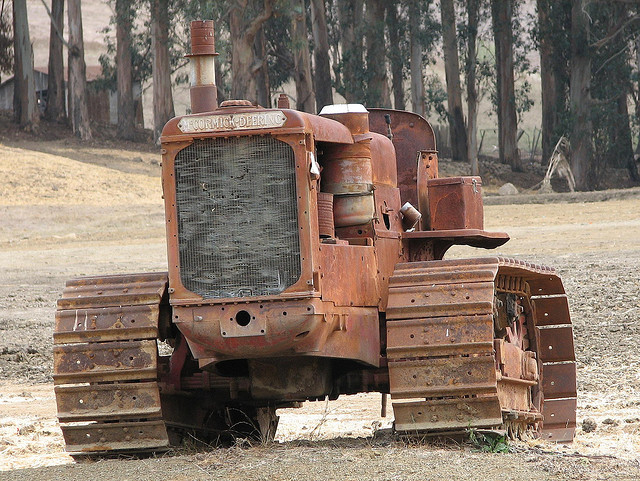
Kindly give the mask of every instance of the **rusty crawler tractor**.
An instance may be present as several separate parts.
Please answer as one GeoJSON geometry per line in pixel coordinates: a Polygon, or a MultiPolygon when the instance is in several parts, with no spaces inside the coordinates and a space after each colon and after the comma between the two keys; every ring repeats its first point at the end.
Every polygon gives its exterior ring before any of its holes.
{"type": "Polygon", "coordinates": [[[69,281],[58,304],[54,341],[54,375],[58,414],[68,451],[76,454],[165,450],[187,431],[204,440],[231,435],[274,437],[277,422],[276,409],[311,400],[361,392],[391,393],[396,431],[403,433],[459,432],[469,428],[533,429],[546,439],[569,442],[575,433],[576,371],[569,310],[561,280],[552,269],[500,257],[442,261],[446,250],[457,243],[492,249],[508,241],[507,234],[484,232],[480,178],[476,177],[437,178],[438,163],[433,132],[426,120],[412,113],[351,105],[329,106],[318,116],[289,109],[282,97],[276,109],[264,109],[243,101],[226,101],[217,107],[212,21],[192,23],[192,114],[168,121],[162,136],[163,181],[169,261],[168,272],[83,278],[69,281]],[[159,342],[172,348],[170,355],[159,355],[159,342]]]}

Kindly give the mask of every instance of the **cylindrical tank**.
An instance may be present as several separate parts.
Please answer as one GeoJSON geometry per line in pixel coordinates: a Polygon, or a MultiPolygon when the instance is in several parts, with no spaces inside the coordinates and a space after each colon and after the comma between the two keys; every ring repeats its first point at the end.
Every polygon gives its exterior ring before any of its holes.
{"type": "Polygon", "coordinates": [[[215,52],[214,29],[214,24],[212,20],[191,21],[191,53],[187,56],[190,61],[190,91],[191,107],[192,113],[201,113],[215,110],[217,107],[217,88],[215,84],[215,58],[218,54],[215,52]]]}
{"type": "Polygon", "coordinates": [[[334,201],[334,219],[336,227],[344,227],[364,224],[372,220],[375,214],[375,208],[373,194],[373,178],[371,160],[370,140],[365,140],[354,144],[339,145],[326,150],[324,158],[322,176],[322,191],[333,193],[334,201]]]}
{"type": "Polygon", "coordinates": [[[322,158],[322,190],[333,194],[334,212],[335,227],[345,227],[365,224],[371,221],[375,215],[375,206],[373,194],[373,175],[371,159],[371,138],[368,125],[368,112],[362,105],[354,104],[326,106],[322,111],[321,115],[339,122],[348,127],[354,137],[354,144],[337,144],[327,148],[322,158]]]}

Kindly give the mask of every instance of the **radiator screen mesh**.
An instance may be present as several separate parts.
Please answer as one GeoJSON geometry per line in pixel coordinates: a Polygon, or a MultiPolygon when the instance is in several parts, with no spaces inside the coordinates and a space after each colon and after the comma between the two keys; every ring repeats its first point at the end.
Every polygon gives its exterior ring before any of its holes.
{"type": "Polygon", "coordinates": [[[295,162],[293,150],[288,144],[268,136],[245,136],[198,140],[178,153],[175,160],[176,196],[178,219],[178,239],[181,281],[186,288],[206,299],[219,298],[276,295],[296,282],[300,276],[300,256],[295,179],[295,162]]]}

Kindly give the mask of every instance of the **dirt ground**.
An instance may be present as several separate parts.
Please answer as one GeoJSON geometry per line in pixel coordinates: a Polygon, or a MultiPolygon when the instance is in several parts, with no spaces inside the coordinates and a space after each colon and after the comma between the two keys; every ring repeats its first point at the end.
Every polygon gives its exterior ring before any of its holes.
{"type": "MultiPolygon", "coordinates": [[[[135,479],[139,480],[248,479],[290,480],[297,479],[404,479],[408,480],[501,478],[517,480],[561,479],[640,479],[640,192],[591,203],[589,195],[575,198],[556,196],[547,204],[489,205],[485,208],[485,228],[509,232],[513,239],[495,253],[555,266],[563,278],[570,301],[578,362],[578,420],[593,419],[597,429],[588,433],[579,428],[573,445],[557,445],[536,441],[511,443],[511,454],[479,453],[466,444],[419,443],[393,437],[389,431],[392,419],[379,417],[380,395],[347,396],[330,403],[308,403],[299,410],[282,410],[277,443],[269,446],[244,446],[200,452],[185,450],[153,458],[108,460],[76,464],[63,450],[62,436],[57,426],[51,374],[53,321],[56,302],[66,279],[75,276],[165,270],[166,258],[158,158],[151,148],[98,144],[83,149],[76,143],[54,138],[40,143],[0,137],[0,358],[0,480],[38,480],[135,479]]],[[[486,251],[455,247],[447,257],[487,255],[486,251]]]]}

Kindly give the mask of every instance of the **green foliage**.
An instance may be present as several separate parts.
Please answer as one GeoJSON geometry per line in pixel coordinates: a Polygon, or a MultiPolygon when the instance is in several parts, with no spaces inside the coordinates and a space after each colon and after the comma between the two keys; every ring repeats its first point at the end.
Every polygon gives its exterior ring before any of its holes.
{"type": "Polygon", "coordinates": [[[444,123],[448,121],[448,113],[444,103],[447,101],[447,94],[446,89],[438,75],[434,74],[426,75],[425,82],[425,96],[426,108],[425,112],[428,118],[430,118],[433,111],[437,115],[440,121],[444,123]]]}
{"type": "Polygon", "coordinates": [[[12,17],[10,12],[11,8],[11,3],[2,0],[0,4],[0,73],[8,73],[13,71],[14,54],[13,53],[13,38],[12,17]]]}
{"type": "Polygon", "coordinates": [[[613,36],[620,25],[632,15],[628,8],[613,4],[594,4],[590,10],[592,21],[592,39],[596,42],[601,39],[611,38],[592,52],[592,81],[591,92],[593,100],[592,112],[594,151],[598,152],[597,160],[601,167],[605,165],[621,168],[626,166],[633,153],[627,101],[631,86],[630,82],[632,71],[630,63],[633,41],[638,32],[632,28],[620,31],[617,35],[613,36]]]}
{"type": "Polygon", "coordinates": [[[267,60],[269,72],[270,83],[273,90],[278,90],[291,78],[294,71],[294,66],[293,51],[300,49],[301,45],[294,45],[291,38],[291,27],[292,21],[291,12],[276,10],[276,14],[266,22],[264,29],[267,48],[267,60]]]}
{"type": "Polygon", "coordinates": [[[510,451],[507,436],[492,432],[480,432],[474,429],[470,428],[467,431],[469,442],[477,449],[483,452],[498,453],[509,453],[510,451]]]}
{"type": "MultiPolygon", "coordinates": [[[[490,2],[483,0],[478,0],[478,21],[476,47],[476,63],[475,67],[476,81],[476,88],[479,102],[488,95],[494,100],[496,93],[495,76],[495,57],[493,43],[493,34],[491,26],[491,19],[490,2]]],[[[458,44],[458,48],[461,68],[465,74],[461,76],[461,82],[466,92],[466,72],[470,67],[468,55],[468,44],[469,38],[472,33],[465,11],[464,17],[460,18],[457,26],[458,44]]],[[[466,3],[466,0],[459,2],[466,3]]],[[[491,110],[487,114],[491,115],[491,110]]]]}
{"type": "Polygon", "coordinates": [[[523,0],[514,0],[513,30],[514,68],[514,74],[516,79],[515,88],[515,92],[516,112],[519,120],[524,113],[529,111],[534,104],[531,94],[531,85],[528,79],[530,75],[537,72],[538,68],[533,66],[529,58],[529,53],[534,47],[534,43],[531,32],[531,28],[525,27],[528,25],[535,25],[536,21],[534,13],[527,13],[522,11],[523,0]]]}
{"type": "MultiPolygon", "coordinates": [[[[132,47],[131,51],[133,80],[143,82],[150,78],[152,73],[152,59],[151,44],[150,25],[147,19],[142,29],[136,31],[132,31],[132,47]]],[[[117,73],[115,61],[116,49],[115,36],[112,34],[115,29],[115,16],[110,21],[110,25],[101,31],[105,36],[106,53],[99,56],[99,60],[102,70],[101,75],[95,83],[96,88],[103,89],[116,90],[117,86],[117,73]]]]}
{"type": "MultiPolygon", "coordinates": [[[[132,22],[131,41],[132,72],[134,82],[138,81],[143,82],[151,77],[152,69],[151,34],[150,19],[143,16],[143,11],[149,12],[148,1],[143,1],[132,2],[129,9],[130,21],[132,22]],[[135,19],[142,19],[142,22],[136,22],[135,19]]],[[[98,58],[103,72],[94,84],[97,89],[105,89],[116,90],[117,86],[116,51],[117,46],[115,36],[117,19],[115,14],[110,18],[109,25],[102,30],[107,51],[98,58]]],[[[109,1],[115,12],[115,0],[109,1]]]]}
{"type": "MultiPolygon", "coordinates": [[[[417,1],[417,9],[418,19],[410,18],[407,11],[406,21],[411,22],[418,21],[417,40],[421,44],[426,55],[427,62],[435,62],[436,57],[439,57],[440,51],[435,48],[437,43],[441,41],[441,26],[439,20],[439,15],[436,9],[438,7],[433,0],[426,0],[424,1],[417,1]]],[[[408,0],[412,2],[417,0],[408,0]]]]}
{"type": "MultiPolygon", "coordinates": [[[[334,87],[339,94],[345,96],[349,93],[361,102],[374,104],[378,102],[379,92],[370,91],[370,84],[375,69],[367,63],[366,44],[363,40],[371,29],[377,32],[383,30],[380,24],[370,25],[363,21],[356,22],[353,26],[356,42],[352,48],[345,48],[342,43],[345,26],[345,2],[341,0],[327,0],[327,17],[330,52],[334,77],[334,87]]],[[[423,63],[433,64],[439,51],[436,45],[440,38],[440,27],[435,2],[431,0],[394,0],[392,8],[396,8],[396,23],[394,27],[399,37],[400,58],[403,62],[402,70],[404,79],[408,77],[411,41],[418,42],[423,52],[423,63]]],[[[427,88],[434,87],[430,97],[441,102],[441,92],[433,81],[427,88]]],[[[379,41],[384,42],[386,37],[381,33],[379,41]]],[[[374,62],[382,62],[386,59],[375,59],[374,62]]],[[[386,48],[388,56],[391,49],[386,48]]],[[[355,14],[349,10],[348,14],[355,14]]],[[[434,106],[434,110],[440,109],[434,106]]],[[[365,18],[364,12],[361,16],[365,18]]]]}
{"type": "MultiPolygon", "coordinates": [[[[441,40],[441,26],[439,20],[438,5],[432,0],[423,1],[411,0],[398,0],[398,20],[400,32],[400,49],[402,57],[409,60],[411,53],[411,42],[418,42],[422,50],[423,56],[423,63],[427,65],[434,65],[441,52],[437,45],[441,40]]],[[[447,98],[446,89],[436,74],[432,73],[425,77],[425,113],[429,116],[433,111],[443,122],[447,117],[445,103],[447,98]]],[[[410,65],[408,60],[404,63],[403,70],[404,76],[408,78],[410,65]]]]}
{"type": "MultiPolygon", "coordinates": [[[[133,80],[143,82],[151,78],[152,74],[152,58],[153,60],[150,9],[150,0],[136,0],[131,2],[129,12],[132,24],[131,41],[131,48],[133,80]]],[[[182,27],[186,24],[185,19],[190,12],[194,12],[200,2],[169,2],[170,31],[168,35],[171,70],[174,72],[187,63],[184,54],[190,50],[188,35],[182,27]]],[[[102,30],[105,39],[106,53],[98,57],[102,68],[102,75],[97,81],[97,87],[115,90],[117,83],[117,75],[115,62],[116,50],[116,42],[115,35],[117,18],[114,14],[111,18],[108,26],[102,30]]],[[[189,80],[186,73],[173,78],[177,84],[185,83],[189,80]]],[[[110,0],[110,4],[115,4],[115,0],[110,0]]]]}

